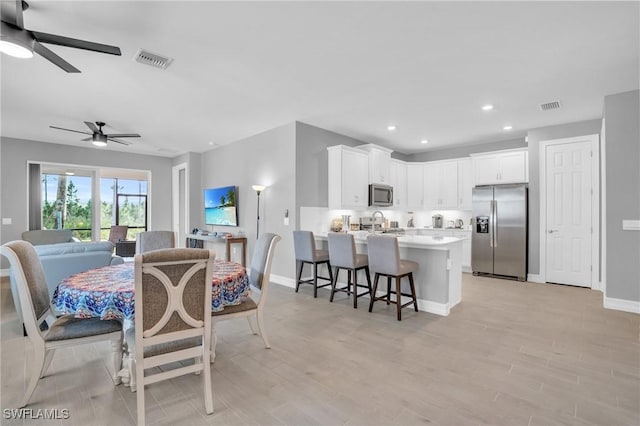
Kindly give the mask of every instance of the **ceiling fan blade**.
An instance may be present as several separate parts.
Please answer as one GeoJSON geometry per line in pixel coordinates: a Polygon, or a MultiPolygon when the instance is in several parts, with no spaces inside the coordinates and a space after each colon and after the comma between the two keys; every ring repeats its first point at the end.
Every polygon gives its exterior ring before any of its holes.
{"type": "Polygon", "coordinates": [[[92,133],[81,131],[74,130],[70,129],[53,126],[49,126],[50,128],[67,131],[84,134],[91,135],[92,135],[92,133]]]}
{"type": "Polygon", "coordinates": [[[109,138],[114,138],[131,137],[141,137],[141,135],[139,134],[108,134],[110,135],[105,135],[109,138]]]}
{"type": "Polygon", "coordinates": [[[88,138],[81,139],[81,141],[90,141],[94,138],[90,137],[88,138]]]}
{"type": "Polygon", "coordinates": [[[121,56],[121,52],[118,47],[109,45],[92,42],[57,35],[32,31],[32,33],[36,40],[42,43],[46,43],[86,50],[121,56]]]}
{"type": "Polygon", "coordinates": [[[122,141],[115,139],[107,137],[109,138],[106,138],[110,141],[114,142],[127,146],[133,144],[130,142],[122,141]]]}
{"type": "Polygon", "coordinates": [[[34,51],[57,66],[69,73],[80,73],[81,71],[76,68],[63,59],[52,51],[47,48],[41,44],[37,40],[34,43],[34,51]]]}
{"type": "Polygon", "coordinates": [[[99,134],[100,130],[99,129],[94,123],[85,121],[84,123],[89,127],[92,132],[98,132],[99,134]]]}
{"type": "Polygon", "coordinates": [[[17,0],[13,1],[0,1],[0,14],[2,17],[2,21],[9,23],[18,27],[21,29],[24,29],[23,16],[23,9],[21,0],[17,0]]]}

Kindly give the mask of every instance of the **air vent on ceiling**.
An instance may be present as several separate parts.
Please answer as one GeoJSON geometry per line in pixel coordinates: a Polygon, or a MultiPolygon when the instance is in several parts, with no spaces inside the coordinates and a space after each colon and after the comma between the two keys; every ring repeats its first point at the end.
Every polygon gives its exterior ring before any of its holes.
{"type": "Polygon", "coordinates": [[[137,62],[141,63],[158,68],[162,69],[166,69],[171,63],[174,59],[157,54],[148,51],[141,48],[136,54],[134,58],[137,62]]]}
{"type": "Polygon", "coordinates": [[[561,106],[559,101],[551,101],[553,102],[549,102],[540,104],[540,106],[541,110],[546,111],[550,110],[559,109],[561,106]]]}

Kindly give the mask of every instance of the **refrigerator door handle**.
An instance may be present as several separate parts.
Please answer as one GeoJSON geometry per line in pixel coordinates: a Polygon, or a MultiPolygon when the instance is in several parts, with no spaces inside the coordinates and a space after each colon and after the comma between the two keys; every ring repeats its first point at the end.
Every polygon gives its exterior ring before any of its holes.
{"type": "Polygon", "coordinates": [[[497,216],[497,201],[492,199],[491,204],[491,213],[492,235],[492,247],[497,247],[497,228],[496,224],[497,216]]]}
{"type": "Polygon", "coordinates": [[[489,245],[492,249],[494,246],[494,199],[489,202],[490,204],[489,226],[489,245]]]}

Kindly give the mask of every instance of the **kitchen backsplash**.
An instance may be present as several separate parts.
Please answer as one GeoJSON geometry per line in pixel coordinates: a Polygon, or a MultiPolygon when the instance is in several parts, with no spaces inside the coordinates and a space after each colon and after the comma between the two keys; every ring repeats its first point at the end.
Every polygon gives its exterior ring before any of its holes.
{"type": "MultiPolygon", "coordinates": [[[[350,215],[350,224],[358,223],[360,217],[366,216],[370,217],[376,209],[370,209],[358,211],[352,210],[332,210],[322,207],[300,207],[300,229],[316,231],[317,232],[328,232],[333,220],[340,218],[344,215],[350,215]]],[[[465,229],[469,224],[472,216],[472,211],[445,210],[417,211],[412,212],[380,209],[383,213],[385,218],[390,221],[397,221],[399,227],[406,228],[410,218],[413,218],[413,224],[415,228],[430,227],[432,224],[432,215],[439,214],[443,216],[443,227],[447,227],[449,221],[454,221],[458,219],[462,219],[465,229]]]]}

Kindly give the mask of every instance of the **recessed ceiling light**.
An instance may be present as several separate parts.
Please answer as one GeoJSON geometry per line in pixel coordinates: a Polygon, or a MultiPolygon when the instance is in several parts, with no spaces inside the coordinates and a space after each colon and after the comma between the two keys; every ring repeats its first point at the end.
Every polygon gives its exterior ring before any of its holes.
{"type": "Polygon", "coordinates": [[[207,143],[210,145],[214,145],[214,142],[211,141],[207,143]]]}
{"type": "Polygon", "coordinates": [[[390,131],[392,131],[396,130],[396,126],[394,125],[391,125],[387,126],[387,129],[390,131]]]}
{"type": "Polygon", "coordinates": [[[423,139],[422,141],[421,139],[421,144],[427,144],[429,141],[427,139],[423,139]]]}
{"type": "Polygon", "coordinates": [[[487,105],[482,106],[482,110],[487,111],[489,111],[493,109],[494,108],[493,105],[489,104],[485,104],[487,105]]]}
{"type": "Polygon", "coordinates": [[[512,130],[512,126],[511,125],[507,125],[503,127],[503,130],[508,131],[508,130],[512,130]]]}

